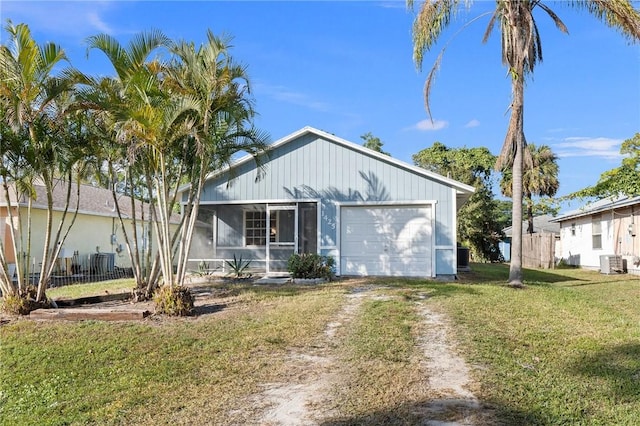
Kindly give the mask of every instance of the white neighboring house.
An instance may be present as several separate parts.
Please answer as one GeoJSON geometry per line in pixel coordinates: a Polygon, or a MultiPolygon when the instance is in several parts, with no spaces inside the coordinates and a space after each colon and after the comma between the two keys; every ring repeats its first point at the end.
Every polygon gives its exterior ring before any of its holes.
{"type": "Polygon", "coordinates": [[[577,210],[556,217],[553,221],[560,223],[561,256],[568,264],[606,272],[618,272],[614,270],[608,271],[612,259],[620,262],[623,270],[629,273],[640,274],[640,196],[630,197],[609,198],[597,201],[577,210]]]}

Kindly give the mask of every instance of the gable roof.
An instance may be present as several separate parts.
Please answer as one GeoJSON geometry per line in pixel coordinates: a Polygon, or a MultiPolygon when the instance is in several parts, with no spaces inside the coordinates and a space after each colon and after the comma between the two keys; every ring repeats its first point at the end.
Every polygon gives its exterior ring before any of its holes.
{"type": "Polygon", "coordinates": [[[568,212],[553,219],[552,222],[560,222],[580,217],[599,213],[612,210],[636,205],[640,205],[640,196],[631,197],[627,196],[621,196],[619,197],[611,197],[595,201],[587,204],[581,208],[568,212]]]}
{"type": "MultiPolygon", "coordinates": [[[[549,215],[542,215],[533,217],[533,223],[534,233],[556,233],[556,234],[560,232],[560,224],[554,221],[553,216],[549,215]]],[[[507,237],[512,237],[512,226],[509,226],[505,228],[504,227],[503,231],[507,237]]],[[[523,234],[527,233],[528,224],[528,220],[523,220],[523,234]]]]}
{"type": "MultiPolygon", "coordinates": [[[[273,150],[283,146],[307,134],[311,134],[348,148],[373,157],[401,168],[406,169],[424,177],[450,186],[456,190],[458,201],[463,202],[467,200],[475,191],[474,187],[419,167],[408,164],[392,157],[351,142],[329,133],[309,126],[307,126],[276,141],[269,146],[269,150],[273,150]]],[[[248,162],[254,158],[250,155],[246,155],[229,166],[219,170],[212,172],[207,175],[206,180],[209,180],[225,173],[230,170],[248,162]]],[[[185,185],[178,190],[182,192],[188,189],[191,185],[185,185]]]]}

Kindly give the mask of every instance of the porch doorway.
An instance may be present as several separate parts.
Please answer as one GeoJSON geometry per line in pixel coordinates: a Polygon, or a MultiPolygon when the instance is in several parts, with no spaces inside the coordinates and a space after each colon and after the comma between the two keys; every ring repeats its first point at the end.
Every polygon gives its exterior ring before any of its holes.
{"type": "Polygon", "coordinates": [[[298,212],[295,205],[267,205],[267,221],[269,224],[269,236],[266,247],[266,273],[274,273],[287,272],[287,263],[290,256],[296,252],[296,248],[298,244],[298,212]]]}
{"type": "Polygon", "coordinates": [[[318,243],[318,215],[317,202],[301,202],[294,205],[267,205],[267,213],[269,225],[269,239],[266,246],[266,273],[287,273],[288,260],[292,254],[317,253],[318,243]]]}

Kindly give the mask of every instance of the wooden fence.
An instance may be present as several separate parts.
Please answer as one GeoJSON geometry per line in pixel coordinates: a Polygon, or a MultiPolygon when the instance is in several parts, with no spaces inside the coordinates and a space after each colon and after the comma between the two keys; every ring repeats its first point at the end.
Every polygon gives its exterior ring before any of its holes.
{"type": "Polygon", "coordinates": [[[523,234],[522,249],[522,266],[526,268],[535,268],[552,269],[555,265],[555,235],[550,233],[537,233],[533,234],[523,234]]]}

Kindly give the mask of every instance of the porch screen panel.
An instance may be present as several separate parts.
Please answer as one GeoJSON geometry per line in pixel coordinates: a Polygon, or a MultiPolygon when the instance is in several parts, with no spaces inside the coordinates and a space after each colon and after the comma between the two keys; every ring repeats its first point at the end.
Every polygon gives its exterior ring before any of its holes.
{"type": "Polygon", "coordinates": [[[219,206],[217,213],[218,220],[216,229],[217,233],[217,238],[216,243],[218,247],[241,247],[243,242],[243,210],[238,206],[219,206]]]}
{"type": "Polygon", "coordinates": [[[298,241],[299,245],[298,250],[299,253],[317,253],[318,224],[317,223],[317,203],[300,203],[299,210],[299,230],[300,236],[298,241]]]}

